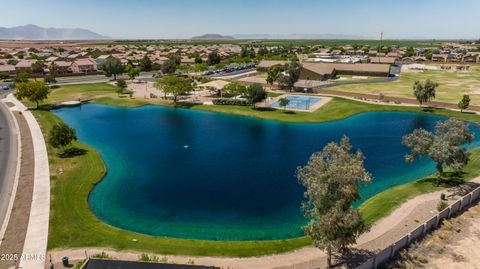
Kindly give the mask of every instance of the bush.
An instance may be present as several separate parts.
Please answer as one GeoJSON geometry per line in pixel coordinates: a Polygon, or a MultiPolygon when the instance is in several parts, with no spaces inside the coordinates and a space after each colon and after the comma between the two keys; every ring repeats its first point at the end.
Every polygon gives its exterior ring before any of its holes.
{"type": "Polygon", "coordinates": [[[111,258],[106,252],[102,251],[101,253],[98,253],[92,256],[93,258],[102,259],[111,259],[111,258]]]}
{"type": "Polygon", "coordinates": [[[438,212],[440,212],[447,208],[449,205],[446,201],[442,200],[438,202],[437,207],[438,212]]]}
{"type": "Polygon", "coordinates": [[[139,256],[139,260],[145,262],[159,262],[160,260],[158,256],[153,255],[149,255],[145,253],[143,253],[139,256]]]}
{"type": "Polygon", "coordinates": [[[116,83],[117,87],[122,89],[126,89],[127,88],[127,84],[125,80],[123,79],[118,79],[116,83]]]}
{"type": "Polygon", "coordinates": [[[4,73],[0,73],[0,80],[9,79],[10,77],[8,74],[4,73]]]}
{"type": "Polygon", "coordinates": [[[215,98],[217,99],[213,99],[212,102],[215,105],[233,105],[244,106],[248,106],[249,104],[247,100],[243,99],[237,99],[219,98],[215,98]]]}
{"type": "Polygon", "coordinates": [[[44,78],[44,82],[49,84],[51,83],[55,83],[58,81],[55,79],[56,78],[50,75],[45,75],[44,78]]]}

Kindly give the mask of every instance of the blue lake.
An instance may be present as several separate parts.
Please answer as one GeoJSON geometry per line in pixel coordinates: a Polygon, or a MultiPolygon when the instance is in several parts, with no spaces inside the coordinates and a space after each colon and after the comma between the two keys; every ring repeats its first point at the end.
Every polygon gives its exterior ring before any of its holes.
{"type": "MultiPolygon", "coordinates": [[[[427,159],[411,164],[405,163],[403,158],[407,151],[401,144],[401,137],[419,127],[433,131],[435,123],[446,118],[413,113],[389,112],[377,112],[365,113],[334,122],[306,124],[286,123],[215,113],[158,106],[148,106],[137,108],[124,108],[92,104],[80,107],[59,109],[52,111],[76,130],[80,141],[96,148],[100,153],[108,169],[107,175],[94,189],[89,197],[90,206],[98,218],[114,226],[137,232],[154,235],[194,239],[225,240],[260,240],[293,238],[303,234],[300,227],[306,222],[299,209],[304,190],[295,177],[296,168],[305,164],[312,153],[319,151],[330,141],[339,141],[344,134],[349,136],[354,147],[363,151],[366,157],[365,166],[374,176],[373,183],[361,188],[362,200],[366,199],[386,189],[434,173],[433,163],[427,159]]],[[[471,125],[472,130],[479,135],[480,131],[478,126],[471,125]]],[[[480,146],[478,138],[469,147],[480,146]]]]}

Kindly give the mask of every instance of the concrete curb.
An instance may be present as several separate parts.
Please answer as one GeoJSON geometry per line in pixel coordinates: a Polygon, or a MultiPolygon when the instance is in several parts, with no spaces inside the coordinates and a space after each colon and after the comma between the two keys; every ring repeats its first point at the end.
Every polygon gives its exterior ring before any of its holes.
{"type": "Polygon", "coordinates": [[[35,154],[34,159],[34,182],[31,209],[22,256],[19,267],[31,269],[43,269],[45,265],[45,261],[48,239],[50,204],[50,179],[48,155],[46,145],[41,128],[31,112],[11,94],[6,98],[15,105],[14,110],[21,111],[31,131],[33,146],[35,154]]]}

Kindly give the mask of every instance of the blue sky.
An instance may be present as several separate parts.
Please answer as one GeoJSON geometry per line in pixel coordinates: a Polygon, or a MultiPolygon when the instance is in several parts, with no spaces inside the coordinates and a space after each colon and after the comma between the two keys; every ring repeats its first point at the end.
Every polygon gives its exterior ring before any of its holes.
{"type": "Polygon", "coordinates": [[[339,34],[377,37],[382,30],[386,38],[480,38],[480,0],[404,0],[398,1],[384,0],[208,0],[77,0],[0,0],[2,10],[0,18],[0,26],[7,27],[28,24],[35,24],[45,27],[76,27],[85,28],[115,38],[185,38],[206,33],[235,34],[339,34]]]}

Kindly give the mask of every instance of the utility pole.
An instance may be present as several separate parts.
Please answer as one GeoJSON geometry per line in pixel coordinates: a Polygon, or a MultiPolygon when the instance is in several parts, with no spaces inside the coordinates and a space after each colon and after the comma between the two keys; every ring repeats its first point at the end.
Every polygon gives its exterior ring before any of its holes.
{"type": "Polygon", "coordinates": [[[380,49],[377,53],[378,61],[379,64],[380,62],[380,53],[382,53],[383,43],[383,31],[381,32],[380,41],[380,49]]]}

